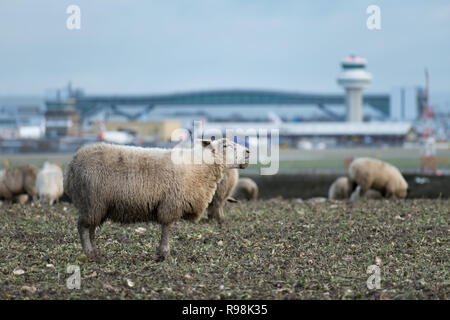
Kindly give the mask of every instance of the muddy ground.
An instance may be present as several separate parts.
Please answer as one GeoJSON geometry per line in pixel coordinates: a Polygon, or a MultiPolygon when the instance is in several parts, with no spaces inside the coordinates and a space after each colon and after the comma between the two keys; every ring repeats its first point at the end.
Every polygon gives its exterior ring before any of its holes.
{"type": "Polygon", "coordinates": [[[270,201],[244,202],[226,205],[226,222],[222,227],[204,220],[197,224],[185,221],[178,221],[172,241],[172,255],[166,262],[156,262],[155,251],[159,237],[159,228],[152,224],[119,225],[107,222],[98,233],[98,244],[107,262],[100,264],[88,262],[81,249],[76,229],[77,212],[70,204],[62,203],[52,206],[0,206],[0,299],[450,299],[449,265],[449,200],[364,201],[356,203],[338,202],[314,203],[275,199],[270,201]],[[68,265],[79,265],[81,273],[81,289],[70,289],[65,286],[70,274],[66,273],[68,265]],[[380,268],[381,278],[380,289],[367,289],[367,267],[378,264],[380,268]]]}
{"type": "MultiPolygon", "coordinates": [[[[264,176],[260,175],[247,175],[243,171],[240,176],[247,176],[253,179],[259,185],[259,194],[260,198],[267,199],[280,196],[286,199],[296,198],[307,199],[314,197],[328,197],[328,192],[330,185],[339,177],[344,174],[320,174],[316,173],[290,174],[281,174],[264,176]]],[[[431,175],[409,174],[404,174],[404,176],[409,186],[409,191],[408,198],[415,199],[421,199],[426,198],[430,199],[443,198],[450,199],[450,176],[446,175],[441,176],[431,175]]]]}

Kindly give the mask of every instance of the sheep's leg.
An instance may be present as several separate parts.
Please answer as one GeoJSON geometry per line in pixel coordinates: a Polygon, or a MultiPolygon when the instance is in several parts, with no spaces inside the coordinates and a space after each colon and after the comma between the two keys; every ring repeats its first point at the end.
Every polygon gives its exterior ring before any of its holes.
{"type": "Polygon", "coordinates": [[[157,254],[158,254],[158,261],[164,261],[168,256],[170,252],[170,240],[171,234],[173,230],[173,223],[169,223],[165,224],[161,224],[161,238],[160,243],[157,254]]]}
{"type": "Polygon", "coordinates": [[[386,191],[386,198],[389,199],[396,199],[396,197],[395,193],[388,189],[386,191]]]}
{"type": "Polygon", "coordinates": [[[213,220],[214,219],[218,220],[219,213],[218,212],[219,210],[218,206],[215,205],[210,207],[208,211],[208,217],[209,221],[213,220]]]}
{"type": "Polygon", "coordinates": [[[385,192],[386,198],[391,199],[396,199],[396,195],[394,191],[395,189],[394,185],[392,183],[388,183],[385,188],[385,192]]]}
{"type": "Polygon", "coordinates": [[[221,207],[221,205],[217,203],[213,203],[209,209],[208,212],[209,213],[208,217],[210,220],[214,218],[220,224],[224,223],[223,205],[221,207]]]}
{"type": "Polygon", "coordinates": [[[210,220],[214,218],[215,216],[215,209],[213,205],[211,204],[210,204],[207,209],[207,214],[208,220],[210,220]]]}
{"type": "Polygon", "coordinates": [[[78,222],[78,230],[83,250],[88,257],[89,258],[93,260],[96,260],[96,256],[94,248],[91,242],[90,233],[90,229],[91,227],[89,223],[81,216],[80,215],[78,222]]]}
{"type": "Polygon", "coordinates": [[[369,189],[369,187],[367,185],[363,184],[361,184],[360,187],[359,193],[359,197],[361,198],[365,197],[365,195],[369,189]]]}
{"type": "Polygon", "coordinates": [[[97,245],[95,239],[95,232],[96,226],[91,226],[89,229],[89,236],[90,242],[92,246],[93,251],[96,258],[96,261],[101,262],[103,262],[103,258],[102,258],[98,249],[97,250],[97,245]]]}
{"type": "Polygon", "coordinates": [[[26,184],[24,187],[26,193],[32,197],[33,201],[34,202],[36,203],[38,199],[38,195],[39,193],[36,187],[34,186],[30,186],[26,184]]]}
{"type": "MultiPolygon", "coordinates": [[[[348,198],[351,197],[351,196],[356,189],[358,185],[355,180],[350,180],[350,187],[348,191],[348,195],[347,196],[348,198]]],[[[256,197],[255,198],[256,200],[256,197]]]]}
{"type": "Polygon", "coordinates": [[[221,224],[225,221],[224,220],[223,207],[218,207],[216,211],[216,215],[215,216],[218,223],[221,224]]]}

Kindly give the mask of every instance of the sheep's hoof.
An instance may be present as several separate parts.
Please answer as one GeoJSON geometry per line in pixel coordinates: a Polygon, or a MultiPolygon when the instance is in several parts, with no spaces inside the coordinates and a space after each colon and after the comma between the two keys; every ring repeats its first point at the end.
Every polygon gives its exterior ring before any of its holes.
{"type": "Polygon", "coordinates": [[[166,260],[169,255],[169,251],[164,251],[160,250],[159,252],[158,250],[157,257],[156,261],[158,262],[162,262],[166,260]]]}
{"type": "Polygon", "coordinates": [[[158,254],[156,261],[157,262],[162,262],[166,260],[167,259],[167,255],[164,255],[158,254]]]}
{"type": "Polygon", "coordinates": [[[93,261],[97,263],[102,264],[105,262],[105,259],[101,256],[98,254],[93,258],[93,261]]]}
{"type": "Polygon", "coordinates": [[[97,253],[89,253],[91,254],[86,254],[89,260],[97,263],[103,263],[105,262],[104,258],[97,253]]]}

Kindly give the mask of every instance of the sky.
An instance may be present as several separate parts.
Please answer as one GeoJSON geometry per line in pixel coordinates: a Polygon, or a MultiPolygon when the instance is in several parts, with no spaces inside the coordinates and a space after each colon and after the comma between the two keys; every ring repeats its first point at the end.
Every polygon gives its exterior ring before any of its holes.
{"type": "Polygon", "coordinates": [[[368,59],[368,70],[374,77],[366,92],[389,92],[393,87],[425,85],[424,68],[428,67],[430,73],[432,101],[450,109],[450,0],[408,1],[344,0],[340,1],[254,0],[161,0],[157,1],[107,0],[1,0],[0,5],[0,96],[15,95],[43,95],[47,89],[59,88],[71,81],[73,86],[83,88],[86,94],[137,94],[168,93],[192,90],[242,88],[269,89],[303,92],[335,93],[343,91],[336,83],[340,61],[351,52],[368,59]],[[70,30],[66,27],[67,7],[74,4],[81,8],[81,30],[70,30]],[[381,30],[368,30],[366,8],[373,3],[381,8],[381,30]]]}

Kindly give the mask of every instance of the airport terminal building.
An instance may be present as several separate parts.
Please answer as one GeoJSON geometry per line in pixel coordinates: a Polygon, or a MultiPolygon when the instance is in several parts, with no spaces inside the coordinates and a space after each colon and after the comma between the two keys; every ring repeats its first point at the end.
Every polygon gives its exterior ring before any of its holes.
{"type": "MultiPolygon", "coordinates": [[[[37,105],[44,105],[39,115],[33,115],[36,136],[24,135],[32,129],[28,123],[26,129],[24,118],[16,114],[8,113],[14,103],[9,99],[6,107],[0,104],[0,132],[7,132],[9,137],[17,139],[65,139],[69,138],[78,139],[88,134],[94,134],[98,129],[98,123],[102,121],[108,129],[129,131],[141,136],[151,135],[150,140],[167,141],[171,135],[167,133],[168,128],[174,129],[181,127],[191,130],[194,120],[200,120],[209,127],[214,126],[221,128],[237,127],[276,128],[280,131],[280,141],[295,148],[306,141],[316,144],[329,146],[340,145],[399,145],[416,137],[413,126],[420,113],[424,100],[423,89],[399,89],[390,94],[373,94],[367,93],[363,95],[363,123],[346,123],[346,98],[344,94],[324,94],[291,92],[271,90],[212,90],[156,95],[106,95],[100,96],[84,95],[78,91],[74,94],[70,92],[28,103],[31,110],[37,105]]],[[[20,100],[18,105],[27,110],[27,104],[20,100]]]]}
{"type": "MultiPolygon", "coordinates": [[[[137,122],[168,121],[178,120],[184,128],[191,130],[194,120],[202,120],[206,128],[218,128],[223,131],[227,128],[270,128],[279,130],[281,141],[294,147],[303,141],[307,140],[328,145],[400,145],[417,137],[411,120],[395,116],[395,122],[392,118],[396,107],[391,105],[391,96],[387,94],[366,94],[363,98],[364,123],[346,123],[345,95],[336,94],[311,94],[264,90],[220,90],[144,96],[90,96],[78,98],[76,105],[82,116],[82,128],[90,131],[97,121],[116,123],[122,121],[126,128],[126,122],[137,122]]],[[[408,109],[413,108],[419,111],[423,102],[421,93],[418,88],[416,100],[408,100],[409,105],[401,107],[408,109]]],[[[405,99],[399,101],[405,104],[405,99]]]]}

